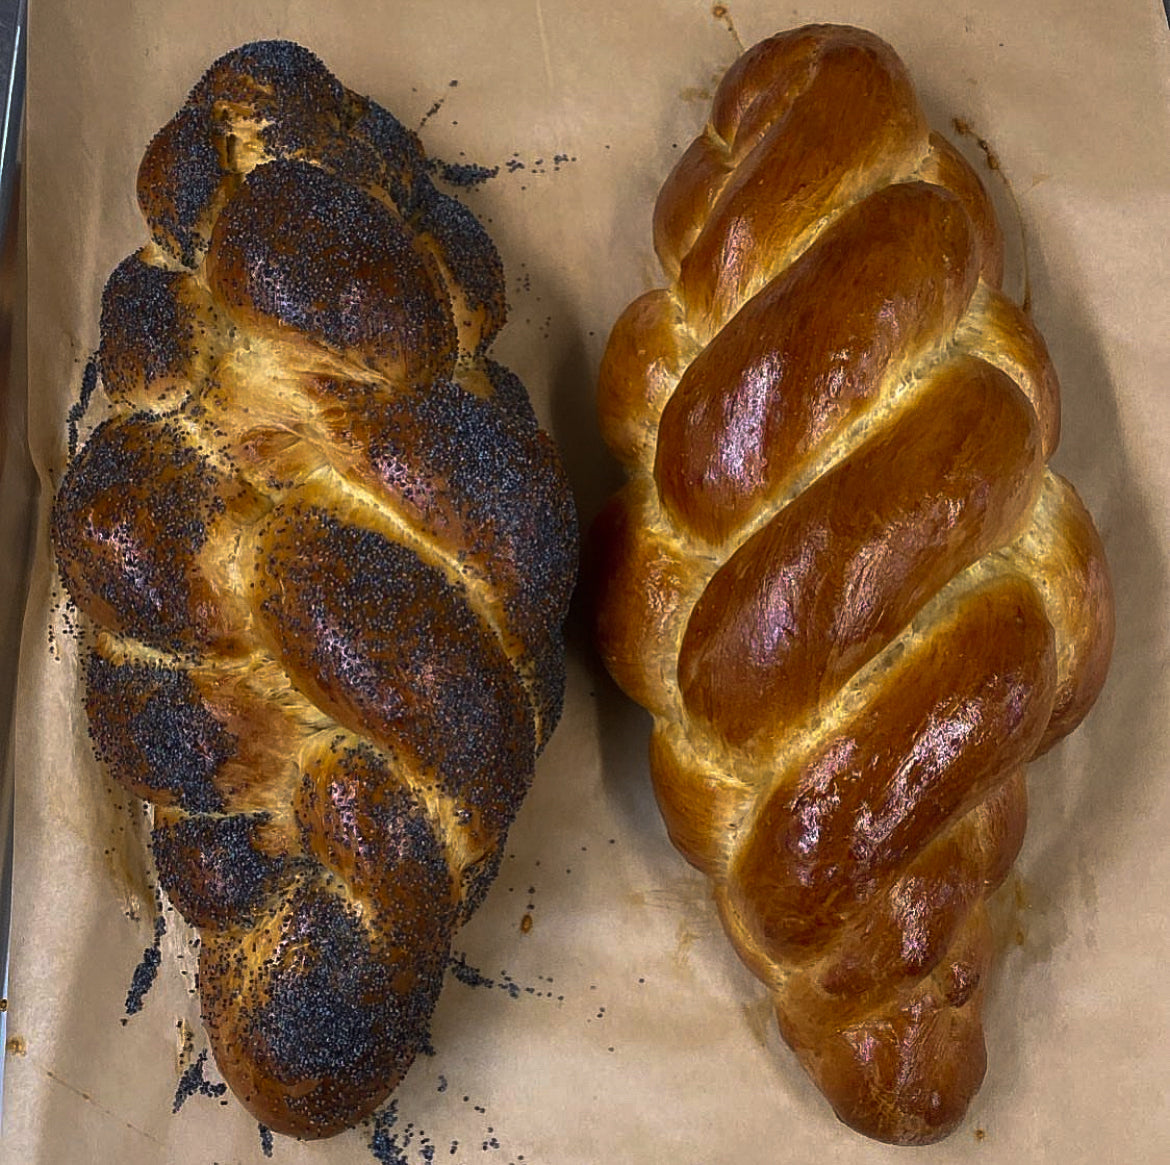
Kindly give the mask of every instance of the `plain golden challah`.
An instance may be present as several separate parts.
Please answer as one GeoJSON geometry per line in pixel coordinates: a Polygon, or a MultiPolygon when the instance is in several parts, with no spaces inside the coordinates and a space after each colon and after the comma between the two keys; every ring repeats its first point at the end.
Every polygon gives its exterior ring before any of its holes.
{"type": "Polygon", "coordinates": [[[844,1121],[872,1137],[903,1144],[936,1141],[956,1126],[985,1073],[980,1008],[992,945],[985,900],[1010,869],[1025,831],[1024,764],[1078,724],[1102,687],[1113,640],[1111,589],[1099,539],[1073,488],[1045,466],[1059,439],[1058,382],[1031,318],[1002,291],[1003,243],[988,196],[962,155],[928,128],[902,64],[879,38],[858,29],[815,25],[773,37],[743,54],[719,84],[708,123],[669,176],[656,203],[653,240],[670,285],[637,298],[615,323],[600,373],[600,416],[604,435],[629,477],[595,524],[598,645],[617,683],[654,715],[650,769],[670,838],[710,879],[724,926],[740,956],[769,989],[782,1034],[844,1121]]]}
{"type": "Polygon", "coordinates": [[[115,269],[103,293],[98,361],[108,409],[69,464],[51,515],[59,572],[87,627],[86,707],[97,754],[122,785],[153,803],[153,853],[162,888],[201,937],[199,983],[204,1020],[219,1067],[238,1098],[266,1127],[301,1137],[329,1136],[368,1115],[396,1085],[425,1041],[455,931],[485,896],[541,749],[559,719],[565,677],[561,628],[576,570],[576,516],[564,473],[518,379],[487,355],[506,313],[502,264],[488,236],[465,206],[435,188],[419,141],[382,107],[345,89],[311,52],[287,41],[249,44],[217,60],[145,151],[137,192],[152,240],[115,269]]]}

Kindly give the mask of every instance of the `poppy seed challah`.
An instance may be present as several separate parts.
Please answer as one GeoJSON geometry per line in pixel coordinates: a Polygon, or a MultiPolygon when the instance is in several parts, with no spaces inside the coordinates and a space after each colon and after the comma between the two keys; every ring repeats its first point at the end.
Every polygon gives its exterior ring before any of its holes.
{"type": "Polygon", "coordinates": [[[62,579],[87,623],[86,707],[98,757],[126,788],[153,803],[153,853],[161,886],[201,937],[199,984],[204,1020],[218,1065],[237,1097],[266,1127],[300,1137],[329,1136],[367,1116],[393,1089],[425,1042],[454,932],[485,896],[541,749],[559,719],[565,677],[561,629],[576,568],[576,516],[563,469],[517,378],[487,355],[507,312],[502,267],[494,245],[468,209],[433,186],[419,140],[381,107],[343,87],[311,52],[287,41],[249,44],[217,60],[145,151],[137,193],[152,239],[115,269],[103,293],[98,361],[109,410],[70,462],[52,511],[52,539],[62,579]]]}

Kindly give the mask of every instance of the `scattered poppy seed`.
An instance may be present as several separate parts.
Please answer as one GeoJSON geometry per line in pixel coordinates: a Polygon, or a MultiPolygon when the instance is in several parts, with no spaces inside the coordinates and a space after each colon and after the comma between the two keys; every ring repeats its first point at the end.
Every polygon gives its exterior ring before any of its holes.
{"type": "Polygon", "coordinates": [[[209,1053],[205,1048],[193,1063],[187,1067],[180,1078],[173,1101],[172,1113],[177,1113],[186,1100],[197,1093],[212,1098],[222,1097],[228,1091],[225,1083],[212,1083],[205,1080],[203,1072],[209,1053]]]}

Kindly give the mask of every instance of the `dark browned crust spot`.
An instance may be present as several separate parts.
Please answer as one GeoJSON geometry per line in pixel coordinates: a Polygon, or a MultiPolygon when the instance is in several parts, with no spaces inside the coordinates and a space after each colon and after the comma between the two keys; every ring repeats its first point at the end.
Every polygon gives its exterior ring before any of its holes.
{"type": "Polygon", "coordinates": [[[311,1137],[328,1136],[366,1116],[402,1078],[418,1051],[427,1046],[429,1019],[443,983],[444,943],[426,940],[405,950],[371,939],[356,910],[327,888],[317,884],[295,888],[273,959],[246,966],[243,951],[236,944],[210,944],[201,958],[201,995],[216,1056],[230,1084],[246,1105],[253,1101],[274,1114],[270,1124],[276,1131],[311,1137]],[[247,989],[234,992],[241,979],[247,989]]]}
{"type": "Polygon", "coordinates": [[[103,291],[99,356],[103,384],[110,399],[119,400],[148,388],[156,382],[180,376],[189,363],[196,329],[195,312],[178,298],[176,290],[186,277],[184,273],[166,270],[143,262],[137,253],[126,258],[112,273],[103,291]]]}
{"type": "Polygon", "coordinates": [[[160,884],[187,922],[196,927],[248,927],[253,917],[295,873],[294,863],[286,856],[265,854],[256,844],[257,832],[267,822],[267,814],[198,815],[172,817],[152,832],[152,849],[160,884]]]}
{"type": "Polygon", "coordinates": [[[328,753],[306,766],[295,808],[303,848],[326,869],[341,877],[353,894],[367,902],[369,925],[398,946],[420,936],[408,934],[422,915],[432,916],[444,934],[452,930],[455,888],[444,848],[436,834],[436,827],[402,774],[370,745],[348,746],[335,741],[328,753]]]}
{"type": "Polygon", "coordinates": [[[275,161],[254,169],[218,217],[208,253],[208,277],[213,293],[245,321],[268,319],[297,334],[313,338],[375,366],[387,360],[404,363],[408,377],[452,369],[455,335],[447,294],[413,246],[408,230],[383,203],[314,165],[298,161],[275,161]]]}
{"type": "Polygon", "coordinates": [[[192,90],[185,104],[149,144],[138,174],[138,200],[156,241],[189,268],[196,267],[205,249],[215,206],[234,186],[235,146],[232,118],[239,117],[264,124],[259,135],[274,158],[289,156],[338,138],[348,116],[345,90],[312,52],[289,41],[265,41],[242,46],[217,60],[192,90]]]}
{"type": "Polygon", "coordinates": [[[207,540],[208,528],[225,509],[213,468],[174,425],[146,413],[102,423],[72,462],[56,498],[51,517],[52,537],[64,582],[77,606],[100,624],[133,636],[153,647],[184,654],[207,644],[210,632],[194,607],[192,573],[195,560],[207,540]]]}
{"type": "Polygon", "coordinates": [[[172,804],[194,812],[214,812],[222,809],[222,797],[213,779],[224,763],[236,753],[236,739],[210,711],[186,672],[157,665],[133,663],[115,664],[93,651],[88,656],[86,672],[86,708],[96,755],[113,776],[137,794],[161,804],[172,804]]]}
{"type": "Polygon", "coordinates": [[[214,62],[190,93],[188,103],[215,115],[217,107],[247,111],[256,121],[265,123],[260,131],[267,147],[274,156],[287,157],[317,144],[323,124],[336,131],[341,128],[345,114],[346,90],[315,54],[303,46],[287,40],[268,40],[249,43],[226,53],[214,62]]]}
{"type": "Polygon", "coordinates": [[[153,240],[189,268],[194,268],[205,246],[210,229],[211,212],[225,177],[219,154],[209,136],[206,111],[193,107],[184,107],[155,136],[147,148],[138,171],[137,194],[140,208],[150,227],[153,240]]]}

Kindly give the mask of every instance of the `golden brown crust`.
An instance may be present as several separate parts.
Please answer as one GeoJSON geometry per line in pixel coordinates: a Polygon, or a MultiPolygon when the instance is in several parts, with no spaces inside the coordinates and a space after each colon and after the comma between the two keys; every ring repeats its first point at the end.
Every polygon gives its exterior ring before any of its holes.
{"type": "Polygon", "coordinates": [[[631,302],[613,327],[599,373],[598,412],[602,435],[611,449],[623,464],[635,466],[655,441],[661,413],[685,366],[680,314],[677,303],[667,289],[656,289],[631,302]]]}
{"type": "Polygon", "coordinates": [[[680,725],[670,719],[660,718],[655,725],[650,744],[651,774],[656,799],[669,835],[673,843],[693,866],[712,876],[726,868],[729,855],[736,841],[740,824],[745,818],[755,798],[755,790],[749,785],[736,782],[733,775],[722,772],[701,752],[695,750],[680,725]]]}
{"type": "Polygon", "coordinates": [[[659,536],[652,527],[656,512],[651,484],[633,480],[600,512],[591,530],[590,572],[597,609],[596,636],[609,668],[625,691],[655,714],[664,714],[669,710],[675,662],[669,653],[677,623],[693,600],[696,585],[701,585],[701,576],[672,543],[659,536]]]}
{"type": "Polygon", "coordinates": [[[1058,685],[1053,714],[1037,753],[1043,752],[1079,725],[1096,700],[1104,684],[1111,659],[1115,629],[1112,585],[1101,539],[1092,520],[1072,485],[1050,470],[1032,519],[1009,553],[1028,569],[1043,588],[1048,616],[1054,628],[1057,642],[1058,685]]]}
{"type": "Polygon", "coordinates": [[[957,347],[969,351],[1005,372],[1028,398],[1039,420],[1045,460],[1051,457],[1059,442],[1060,428],[1060,389],[1058,379],[1043,338],[1026,312],[999,289],[981,285],[955,337],[957,347]]]}
{"type": "Polygon", "coordinates": [[[655,716],[649,760],[657,799],[672,842],[710,879],[725,930],[745,964],[769,987],[782,1034],[845,1122],[872,1137],[908,1145],[935,1141],[955,1128],[982,1079],[986,1060],[979,1012],[992,948],[984,900],[1009,872],[1027,821],[1023,765],[1083,718],[1103,684],[1112,642],[1112,595],[1101,542],[1074,492],[1044,465],[1059,440],[1059,387],[1045,344],[1026,313],[1002,292],[1003,236],[977,174],[945,140],[928,132],[902,66],[887,45],[856,29],[811,25],[751,48],[720,82],[709,121],[661,189],[653,238],[671,286],[645,294],[620,317],[603,361],[599,400],[604,435],[631,477],[594,526],[598,646],[617,682],[655,716]]]}
{"type": "MultiPolygon", "coordinates": [[[[864,194],[912,172],[928,148],[926,127],[905,71],[890,49],[873,35],[853,29],[827,36],[815,28],[803,34],[778,36],[751,49],[731,68],[714,97],[710,130],[726,148],[729,173],[694,240],[680,259],[678,281],[691,327],[708,337],[794,253],[820,223],[864,194]],[[841,119],[835,110],[850,99],[853,116],[841,119]]],[[[680,191],[668,180],[655,215],[671,216],[673,198],[681,196],[694,211],[694,194],[680,191]]]]}
{"type": "Polygon", "coordinates": [[[815,705],[827,701],[853,673],[875,656],[946,582],[1011,535],[1038,492],[1041,467],[1034,415],[1015,386],[989,364],[963,357],[934,374],[930,390],[891,425],[825,473],[749,540],[715,573],[689,618],[678,661],[678,682],[685,709],[733,745],[751,750],[761,738],[773,740],[787,731],[815,705]]]}
{"type": "Polygon", "coordinates": [[[988,793],[1032,755],[1051,714],[1055,688],[1055,663],[1051,629],[1037,593],[1028,581],[1009,577],[963,598],[955,614],[938,619],[921,643],[909,647],[856,714],[844,720],[791,772],[777,774],[772,791],[759,805],[726,874],[728,900],[772,960],[797,966],[824,949],[868,900],[882,891],[953,820],[982,802],[988,793]]]}
{"type": "Polygon", "coordinates": [[[806,1016],[815,1012],[795,990],[793,999],[775,996],[776,1013],[781,1032],[833,1106],[840,1120],[870,1137],[897,1145],[932,1144],[955,1128],[983,1079],[987,1060],[980,1015],[992,940],[983,902],[973,908],[954,944],[930,975],[920,978],[912,991],[892,995],[859,1020],[843,1025],[807,1025],[806,1016]]]}
{"type": "Polygon", "coordinates": [[[850,422],[878,406],[909,367],[919,363],[938,335],[954,329],[976,287],[978,256],[975,237],[960,203],[940,188],[912,182],[887,186],[845,213],[802,256],[749,301],[689,365],[660,417],[655,472],[664,507],[674,524],[713,543],[720,544],[777,495],[850,422]]]}
{"type": "Polygon", "coordinates": [[[52,510],[52,537],[63,581],[91,631],[85,702],[97,754],[121,785],[154,804],[153,852],[161,886],[201,936],[200,996],[217,1064],[241,1102],[269,1129],[301,1137],[329,1136],[367,1116],[395,1087],[426,1039],[454,933],[487,893],[540,750],[559,719],[564,685],[562,626],[576,569],[576,516],[564,472],[519,380],[486,354],[506,315],[502,263],[472,214],[432,185],[419,141],[378,105],[345,89],[310,52],[284,41],[238,48],[215,63],[144,154],[137,193],[154,240],[117,267],[103,293],[99,363],[111,410],[70,463],[52,510]]]}
{"type": "Polygon", "coordinates": [[[979,251],[981,259],[980,277],[988,286],[999,289],[1002,283],[1004,262],[1004,244],[1002,231],[988,193],[973,168],[951,143],[939,133],[930,133],[930,150],[915,176],[926,182],[946,189],[959,198],[979,240],[979,251]]]}

